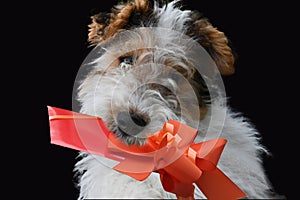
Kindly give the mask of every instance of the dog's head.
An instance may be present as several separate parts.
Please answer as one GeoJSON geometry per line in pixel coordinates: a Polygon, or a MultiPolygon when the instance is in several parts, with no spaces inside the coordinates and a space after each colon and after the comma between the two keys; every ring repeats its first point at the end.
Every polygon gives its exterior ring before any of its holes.
{"type": "Polygon", "coordinates": [[[159,130],[164,122],[170,119],[181,121],[193,126],[205,116],[210,103],[210,92],[203,75],[195,65],[211,66],[209,59],[202,57],[209,56],[214,63],[216,69],[204,69],[212,71],[216,70],[222,75],[228,75],[234,73],[234,57],[226,36],[211,24],[207,19],[202,17],[197,11],[183,10],[179,7],[180,1],[175,1],[162,5],[156,1],[137,0],[120,3],[113,7],[111,12],[100,13],[92,16],[92,22],[89,26],[89,33],[88,38],[91,45],[95,46],[92,57],[87,64],[93,68],[80,84],[78,98],[82,105],[81,112],[99,116],[104,119],[113,132],[127,144],[143,144],[148,134],[159,130]]]}

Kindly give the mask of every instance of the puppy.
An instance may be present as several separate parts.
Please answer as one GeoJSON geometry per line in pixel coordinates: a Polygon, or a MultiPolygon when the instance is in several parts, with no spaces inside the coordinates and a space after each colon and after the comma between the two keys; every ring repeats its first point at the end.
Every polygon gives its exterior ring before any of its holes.
{"type": "MultiPolygon", "coordinates": [[[[197,142],[219,137],[227,139],[227,143],[221,156],[218,166],[225,174],[247,194],[247,198],[269,198],[273,196],[272,187],[267,178],[262,165],[262,153],[269,153],[260,141],[260,135],[250,122],[239,113],[233,112],[226,103],[226,97],[221,76],[233,74],[235,57],[229,45],[227,37],[196,11],[184,10],[180,6],[180,1],[174,1],[164,4],[155,1],[140,0],[121,2],[113,7],[110,12],[93,15],[88,37],[90,43],[94,48],[82,67],[82,74],[87,73],[78,78],[79,86],[75,96],[81,105],[80,112],[101,117],[113,133],[126,145],[143,145],[149,135],[161,129],[164,123],[171,119],[179,121],[199,130],[196,140],[197,142]]],[[[111,168],[116,162],[107,159],[86,153],[80,153],[75,169],[80,190],[78,199],[97,198],[156,198],[160,199],[177,198],[174,194],[166,192],[163,188],[157,173],[152,173],[145,181],[138,181],[111,168]]],[[[197,187],[194,194],[197,199],[206,198],[197,187]]]]}

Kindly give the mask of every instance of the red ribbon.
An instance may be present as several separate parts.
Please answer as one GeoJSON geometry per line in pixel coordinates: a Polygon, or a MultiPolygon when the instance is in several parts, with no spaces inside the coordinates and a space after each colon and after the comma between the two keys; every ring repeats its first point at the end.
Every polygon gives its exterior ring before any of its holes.
{"type": "Polygon", "coordinates": [[[189,198],[193,199],[194,193],[194,182],[208,199],[222,199],[231,200],[245,197],[247,195],[233,183],[217,166],[218,162],[227,140],[220,138],[201,142],[197,144],[193,143],[197,130],[176,121],[171,120],[165,124],[162,130],[149,137],[146,144],[142,146],[133,145],[127,146],[116,138],[114,134],[110,132],[101,118],[78,113],[48,106],[50,126],[51,143],[70,148],[91,153],[119,161],[121,162],[114,167],[115,170],[128,175],[138,180],[144,180],[153,172],[159,173],[162,184],[165,190],[176,194],[178,198],[189,198]]]}

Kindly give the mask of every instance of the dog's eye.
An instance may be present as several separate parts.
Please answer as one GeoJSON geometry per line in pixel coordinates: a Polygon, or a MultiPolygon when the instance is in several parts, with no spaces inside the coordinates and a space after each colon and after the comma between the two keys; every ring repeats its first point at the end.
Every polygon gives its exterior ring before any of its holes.
{"type": "Polygon", "coordinates": [[[129,64],[129,65],[133,65],[133,58],[130,56],[126,56],[128,57],[121,57],[120,59],[120,63],[129,64]]]}
{"type": "Polygon", "coordinates": [[[120,60],[120,65],[118,66],[122,69],[120,70],[126,71],[132,68],[133,64],[134,60],[133,62],[133,57],[129,56],[125,56],[127,57],[122,57],[118,60],[120,60]]]}

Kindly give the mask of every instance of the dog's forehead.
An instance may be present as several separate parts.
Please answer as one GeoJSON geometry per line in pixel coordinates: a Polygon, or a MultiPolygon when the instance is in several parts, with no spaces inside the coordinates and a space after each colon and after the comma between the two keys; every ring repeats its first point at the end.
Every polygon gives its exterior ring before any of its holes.
{"type": "Polygon", "coordinates": [[[135,54],[140,54],[146,52],[152,51],[152,52],[156,51],[173,53],[177,53],[178,56],[187,55],[189,51],[188,50],[192,48],[195,43],[192,38],[191,38],[186,35],[174,30],[164,28],[152,27],[143,27],[135,29],[121,31],[113,37],[101,43],[100,46],[102,48],[108,53],[113,55],[117,57],[135,54]]]}

